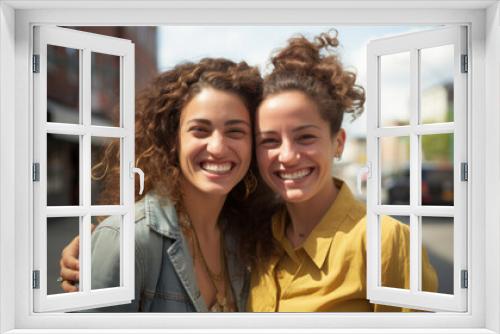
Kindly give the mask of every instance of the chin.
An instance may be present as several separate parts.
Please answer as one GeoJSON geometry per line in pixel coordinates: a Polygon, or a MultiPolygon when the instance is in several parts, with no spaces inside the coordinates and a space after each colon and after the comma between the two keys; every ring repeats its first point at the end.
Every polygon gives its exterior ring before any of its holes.
{"type": "Polygon", "coordinates": [[[302,191],[303,190],[298,189],[295,189],[291,190],[287,190],[283,191],[281,196],[284,201],[294,203],[298,203],[307,200],[307,194],[302,191]]]}
{"type": "Polygon", "coordinates": [[[207,183],[200,187],[200,190],[207,194],[214,195],[226,195],[235,187],[233,186],[229,186],[221,184],[207,183]]]}

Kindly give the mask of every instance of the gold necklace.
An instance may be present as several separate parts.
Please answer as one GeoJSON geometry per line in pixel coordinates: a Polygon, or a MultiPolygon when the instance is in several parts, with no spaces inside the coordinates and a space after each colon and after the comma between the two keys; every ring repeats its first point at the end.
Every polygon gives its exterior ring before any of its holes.
{"type": "Polygon", "coordinates": [[[194,248],[194,253],[198,253],[204,270],[208,274],[210,281],[216,292],[216,301],[210,308],[210,312],[232,312],[236,311],[235,307],[228,300],[228,282],[226,272],[226,265],[223,234],[221,232],[220,249],[220,254],[221,272],[217,274],[210,270],[202,251],[196,231],[190,220],[188,215],[185,213],[181,215],[184,227],[188,228],[190,233],[194,248]],[[222,293],[218,288],[216,282],[222,282],[224,287],[222,293]]]}

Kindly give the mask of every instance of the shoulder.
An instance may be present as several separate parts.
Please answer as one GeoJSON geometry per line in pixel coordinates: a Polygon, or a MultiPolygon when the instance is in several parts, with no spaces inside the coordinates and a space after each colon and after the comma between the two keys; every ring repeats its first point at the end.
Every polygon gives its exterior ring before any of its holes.
{"type": "MultiPolygon", "coordinates": [[[[143,247],[147,246],[153,237],[154,238],[156,233],[151,229],[149,219],[152,214],[148,214],[148,210],[147,206],[157,206],[158,202],[156,199],[148,202],[147,196],[147,195],[135,203],[134,210],[135,242],[136,246],[143,247]]],[[[120,234],[120,229],[124,222],[124,216],[120,215],[114,215],[109,217],[99,223],[94,232],[94,234],[103,236],[104,235],[108,235],[109,237],[120,234]]]]}
{"type": "MultiPolygon", "coordinates": [[[[114,215],[108,217],[98,224],[96,228],[95,232],[100,232],[103,230],[110,230],[119,231],[122,224],[123,216],[119,215],[114,215]]],[[[145,224],[146,217],[145,212],[145,206],[144,204],[145,200],[144,198],[135,203],[134,217],[134,221],[136,225],[137,230],[137,225],[141,226],[141,225],[145,224]]]]}
{"type": "Polygon", "coordinates": [[[381,226],[381,230],[382,240],[392,239],[397,238],[397,239],[404,238],[409,236],[409,226],[394,218],[389,216],[381,216],[380,222],[381,226]]]}

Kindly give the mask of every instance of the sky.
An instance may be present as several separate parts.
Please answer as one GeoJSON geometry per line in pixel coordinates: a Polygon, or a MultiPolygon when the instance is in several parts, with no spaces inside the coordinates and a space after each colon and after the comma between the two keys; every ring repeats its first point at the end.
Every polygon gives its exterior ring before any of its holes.
{"type": "MultiPolygon", "coordinates": [[[[251,65],[258,66],[263,73],[270,70],[268,59],[276,49],[285,46],[288,38],[299,33],[310,38],[334,28],[338,31],[339,45],[337,52],[345,66],[357,73],[357,83],[366,88],[366,47],[369,41],[377,39],[422,30],[429,30],[430,26],[285,26],[164,26],[159,28],[158,41],[158,66],[160,71],[168,70],[180,62],[195,61],[205,57],[223,57],[238,61],[245,60],[251,65]]],[[[366,136],[366,112],[352,124],[349,117],[345,117],[344,126],[349,134],[355,136],[366,136]]],[[[394,107],[387,112],[397,114],[397,107],[405,103],[404,85],[400,85],[394,79],[391,85],[391,92],[394,99],[394,107]]],[[[439,56],[439,52],[435,52],[431,62],[435,64],[435,69],[445,68],[439,65],[447,59],[439,56]]],[[[396,64],[387,70],[394,71],[392,76],[396,79],[399,75],[400,66],[396,64]]]]}

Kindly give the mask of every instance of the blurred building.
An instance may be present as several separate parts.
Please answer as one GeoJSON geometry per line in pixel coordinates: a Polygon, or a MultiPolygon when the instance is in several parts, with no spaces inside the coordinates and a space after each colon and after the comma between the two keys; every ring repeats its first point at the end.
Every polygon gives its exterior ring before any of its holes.
{"type": "MultiPolygon", "coordinates": [[[[49,122],[54,122],[78,124],[80,122],[79,109],[80,91],[79,50],[48,45],[47,54],[47,118],[49,122]]],[[[48,205],[78,205],[79,201],[79,136],[61,135],[50,135],[47,139],[47,168],[48,188],[47,201],[48,205]]],[[[91,120],[92,125],[116,126],[119,122],[119,109],[120,65],[119,58],[115,56],[93,53],[91,60],[91,107],[92,111],[91,120]]],[[[157,27],[70,27],[78,30],[131,40],[135,46],[135,86],[136,92],[142,90],[158,72],[157,65],[157,27]]],[[[99,159],[95,156],[100,154],[107,142],[100,138],[93,138],[92,145],[93,162],[99,159]]],[[[93,194],[98,191],[97,186],[92,189],[93,194]]]]}

